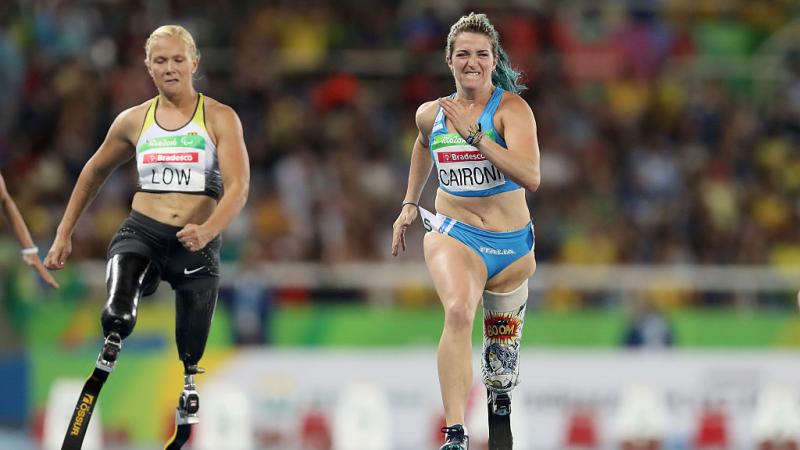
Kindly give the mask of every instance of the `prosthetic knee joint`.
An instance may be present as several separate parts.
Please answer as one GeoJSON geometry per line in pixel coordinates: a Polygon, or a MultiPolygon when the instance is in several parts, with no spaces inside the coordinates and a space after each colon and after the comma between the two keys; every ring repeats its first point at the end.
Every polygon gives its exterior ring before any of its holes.
{"type": "Polygon", "coordinates": [[[484,313],[484,328],[483,351],[481,362],[481,366],[484,383],[489,391],[497,394],[508,393],[518,384],[518,376],[519,372],[518,359],[524,316],[528,295],[528,284],[527,280],[513,291],[508,293],[498,293],[490,291],[484,291],[483,305],[484,313]]]}
{"type": "Polygon", "coordinates": [[[105,341],[101,352],[97,360],[96,367],[107,372],[112,372],[116,361],[122,346],[122,341],[132,333],[136,320],[135,312],[121,312],[113,309],[113,299],[104,310],[101,319],[105,341]]]}
{"type": "Polygon", "coordinates": [[[106,336],[105,342],[96,362],[96,367],[106,372],[111,373],[113,370],[117,359],[122,347],[122,339],[118,333],[114,332],[110,332],[106,336]]]}

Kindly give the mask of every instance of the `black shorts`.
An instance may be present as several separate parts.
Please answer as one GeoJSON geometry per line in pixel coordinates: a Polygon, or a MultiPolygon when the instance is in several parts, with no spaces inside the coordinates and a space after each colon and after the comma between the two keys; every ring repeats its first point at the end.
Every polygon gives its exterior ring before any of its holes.
{"type": "Polygon", "coordinates": [[[132,253],[143,255],[154,262],[156,270],[145,281],[144,295],[150,295],[155,291],[161,279],[168,282],[174,290],[186,290],[217,289],[219,282],[219,255],[221,244],[221,237],[217,236],[202,249],[196,252],[190,252],[181,243],[175,234],[183,228],[162,223],[135,211],[131,211],[129,217],[125,219],[109,244],[108,259],[117,254],[132,253]]]}

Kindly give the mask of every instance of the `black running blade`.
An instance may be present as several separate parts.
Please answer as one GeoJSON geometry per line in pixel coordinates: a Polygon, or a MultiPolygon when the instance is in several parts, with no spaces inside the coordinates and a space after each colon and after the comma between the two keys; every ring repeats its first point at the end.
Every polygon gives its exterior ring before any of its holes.
{"type": "Polygon", "coordinates": [[[188,441],[191,434],[191,424],[184,424],[180,425],[176,425],[176,430],[173,436],[167,444],[165,445],[164,450],[180,450],[184,444],[188,441]]]}
{"type": "Polygon", "coordinates": [[[100,391],[109,374],[108,372],[95,368],[92,374],[85,383],[70,421],[62,446],[62,450],[80,450],[82,446],[89,424],[93,411],[97,403],[100,391]]]}
{"type": "Polygon", "coordinates": [[[489,450],[513,450],[513,439],[510,422],[510,400],[506,394],[500,394],[503,398],[498,400],[508,402],[506,411],[509,411],[507,414],[499,415],[495,413],[491,399],[492,394],[487,392],[489,401],[487,401],[488,413],[489,437],[489,450]]]}

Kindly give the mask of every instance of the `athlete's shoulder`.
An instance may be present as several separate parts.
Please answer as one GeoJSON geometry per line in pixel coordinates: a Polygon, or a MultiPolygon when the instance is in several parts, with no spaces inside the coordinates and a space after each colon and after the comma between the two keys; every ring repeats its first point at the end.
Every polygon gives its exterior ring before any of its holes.
{"type": "Polygon", "coordinates": [[[439,99],[425,102],[418,107],[415,117],[418,128],[426,134],[433,126],[438,110],[438,100],[439,99]]]}
{"type": "Polygon", "coordinates": [[[128,138],[132,142],[138,136],[145,121],[148,109],[155,100],[155,98],[147,100],[140,104],[128,108],[119,113],[112,125],[112,130],[120,131],[120,135],[128,138]]]}
{"type": "Polygon", "coordinates": [[[140,104],[130,107],[124,110],[118,114],[118,120],[134,120],[138,118],[143,119],[147,112],[150,107],[155,100],[155,98],[152,98],[145,101],[140,104]]]}
{"type": "Polygon", "coordinates": [[[233,108],[212,98],[204,96],[204,115],[208,131],[213,139],[217,143],[226,136],[235,136],[240,140],[242,135],[242,127],[240,119],[233,108]]]}
{"type": "Polygon", "coordinates": [[[418,116],[422,115],[426,115],[426,114],[435,116],[436,112],[438,108],[438,99],[422,103],[418,108],[416,114],[418,116]]]}
{"type": "Polygon", "coordinates": [[[210,119],[230,119],[237,116],[235,110],[231,107],[217,100],[207,96],[204,96],[204,105],[206,117],[210,119]]]}
{"type": "Polygon", "coordinates": [[[523,97],[516,93],[505,91],[501,99],[498,107],[498,111],[508,111],[512,113],[531,113],[532,111],[530,106],[526,100],[523,97]]]}
{"type": "Polygon", "coordinates": [[[505,136],[509,126],[515,129],[522,127],[528,130],[536,130],[536,121],[532,109],[526,100],[518,94],[506,91],[503,96],[499,105],[493,121],[496,129],[501,135],[505,136]]]}

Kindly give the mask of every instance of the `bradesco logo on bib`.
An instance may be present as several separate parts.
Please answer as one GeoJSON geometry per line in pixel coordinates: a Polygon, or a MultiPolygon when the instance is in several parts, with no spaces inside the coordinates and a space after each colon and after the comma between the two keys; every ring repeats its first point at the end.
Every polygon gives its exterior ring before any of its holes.
{"type": "Polygon", "coordinates": [[[455,134],[446,134],[434,137],[432,148],[437,168],[437,174],[440,185],[451,191],[461,192],[468,191],[479,191],[499,186],[505,183],[505,176],[479,151],[474,147],[469,145],[459,136],[455,134]]]}
{"type": "Polygon", "coordinates": [[[197,192],[205,190],[205,139],[198,135],[184,135],[150,139],[141,146],[137,155],[139,166],[140,185],[146,190],[154,190],[197,192]]]}

